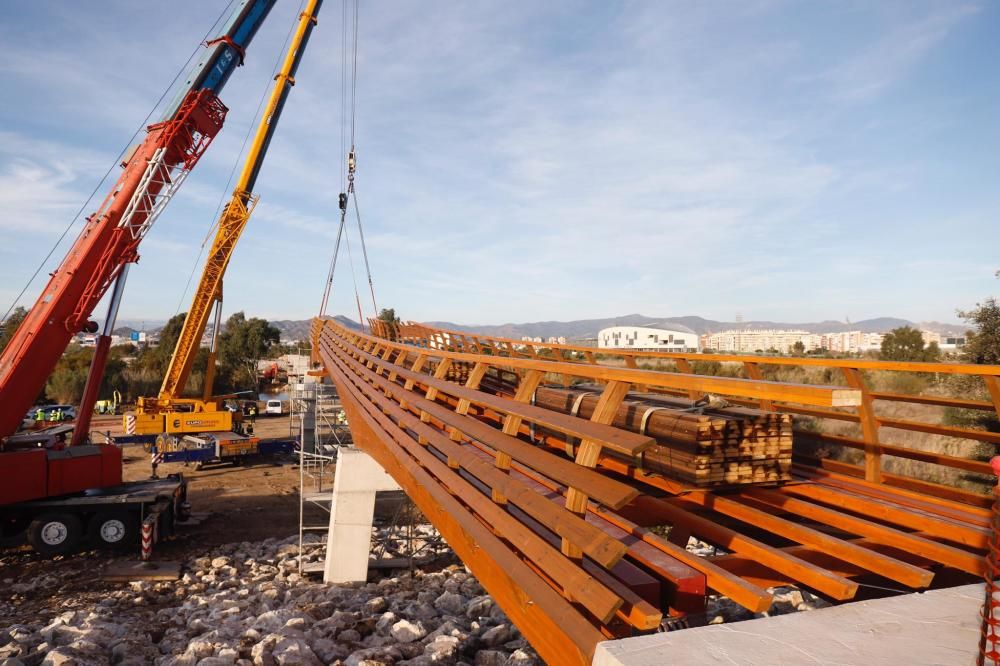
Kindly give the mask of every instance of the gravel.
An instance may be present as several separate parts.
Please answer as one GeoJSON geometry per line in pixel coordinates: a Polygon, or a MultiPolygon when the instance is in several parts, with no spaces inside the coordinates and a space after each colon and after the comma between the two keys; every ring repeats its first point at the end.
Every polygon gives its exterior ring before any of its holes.
{"type": "MultiPolygon", "coordinates": [[[[528,666],[541,663],[529,645],[464,567],[454,565],[440,570],[416,570],[362,584],[330,586],[298,575],[298,537],[228,544],[185,563],[185,572],[179,580],[167,582],[136,581],[109,589],[98,602],[33,623],[30,617],[0,629],[0,666],[140,666],[314,666],[336,663],[349,666],[464,664],[469,665],[528,666]]],[[[304,561],[317,561],[322,555],[321,537],[313,535],[303,554],[304,561]]]]}
{"type": "MultiPolygon", "coordinates": [[[[706,621],[710,624],[717,624],[735,622],[827,607],[832,604],[806,591],[788,587],[767,588],[773,595],[772,605],[768,610],[760,613],[753,613],[725,597],[717,596],[709,596],[706,605],[706,621]]],[[[688,551],[703,557],[708,557],[724,554],[722,550],[692,537],[687,544],[688,551]]]]}

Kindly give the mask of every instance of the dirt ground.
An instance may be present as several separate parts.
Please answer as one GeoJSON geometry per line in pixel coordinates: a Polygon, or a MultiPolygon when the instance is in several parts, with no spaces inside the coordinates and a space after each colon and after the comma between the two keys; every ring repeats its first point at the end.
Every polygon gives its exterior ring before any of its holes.
{"type": "MultiPolygon", "coordinates": [[[[180,561],[199,556],[216,545],[244,541],[258,541],[273,537],[283,538],[297,533],[299,521],[298,489],[301,481],[296,457],[254,461],[238,467],[230,464],[207,466],[200,470],[178,463],[159,465],[158,475],[181,473],[189,481],[188,498],[195,516],[202,520],[197,525],[181,527],[175,537],[156,546],[154,559],[180,561]]],[[[127,551],[117,556],[101,551],[89,551],[51,559],[42,558],[26,548],[0,550],[0,628],[19,622],[37,623],[59,612],[88,606],[100,600],[102,592],[128,584],[102,582],[98,576],[100,569],[114,560],[136,559],[137,553],[127,551]]],[[[127,481],[147,479],[151,470],[149,456],[140,445],[129,445],[124,448],[124,476],[127,481]]],[[[262,438],[287,438],[289,434],[289,417],[257,418],[255,433],[262,438]]],[[[91,429],[121,435],[121,417],[96,417],[91,429]]],[[[307,503],[307,521],[312,524],[322,523],[326,518],[321,509],[307,503]]]]}

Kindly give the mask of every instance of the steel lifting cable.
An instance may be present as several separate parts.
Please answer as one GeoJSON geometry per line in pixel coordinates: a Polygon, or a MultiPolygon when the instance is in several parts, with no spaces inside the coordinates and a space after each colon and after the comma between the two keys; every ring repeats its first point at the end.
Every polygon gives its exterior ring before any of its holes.
{"type": "Polygon", "coordinates": [[[163,101],[168,95],[182,75],[187,71],[189,64],[195,57],[229,11],[235,0],[229,0],[228,4],[224,7],[204,36],[182,65],[166,88],[114,160],[62,232],[51,248],[0,320],[0,324],[6,322],[21,299],[78,220],[80,216],[90,205],[94,197],[101,188],[111,173],[122,161],[124,157],[144,128],[148,126],[150,120],[163,101]]]}
{"type": "Polygon", "coordinates": [[[339,249],[345,225],[346,215],[346,200],[341,199],[341,217],[336,238],[334,250],[330,266],[324,291],[323,299],[321,303],[320,314],[321,317],[325,315],[329,299],[338,256],[339,254],[339,249]]]}
{"type": "Polygon", "coordinates": [[[378,308],[374,291],[373,280],[366,245],[356,192],[354,175],[356,167],[356,128],[357,88],[359,16],[359,0],[354,0],[353,29],[353,43],[351,85],[351,119],[350,123],[351,149],[348,159],[348,194],[353,200],[359,235],[374,312],[377,317],[378,308]]]}
{"type": "MultiPolygon", "coordinates": [[[[296,25],[294,21],[290,27],[282,46],[277,53],[271,76],[264,84],[257,108],[249,124],[240,149],[235,159],[226,184],[221,193],[211,224],[204,237],[200,246],[199,252],[193,264],[183,291],[174,314],[179,314],[186,301],[186,297],[194,276],[199,266],[206,246],[212,238],[219,223],[222,210],[227,200],[231,198],[230,187],[242,161],[247,145],[257,126],[264,105],[271,87],[271,82],[275,79],[282,62],[282,58],[293,35],[296,25]]],[[[305,5],[305,0],[300,0],[300,4],[296,15],[301,15],[305,5]]]]}
{"type": "Polygon", "coordinates": [[[352,152],[354,151],[355,135],[356,101],[357,73],[358,41],[358,26],[359,0],[354,0],[353,29],[353,44],[352,67],[351,102],[351,136],[352,152]]]}
{"type": "MultiPolygon", "coordinates": [[[[341,63],[341,104],[340,127],[340,150],[339,155],[344,156],[347,150],[346,130],[347,118],[347,46],[348,0],[343,0],[342,5],[341,63]]],[[[340,166],[340,181],[343,186],[346,182],[347,175],[345,162],[341,161],[340,166]]]]}
{"type": "Polygon", "coordinates": [[[365,329],[364,319],[361,306],[356,276],[351,249],[349,234],[344,236],[347,249],[349,264],[352,278],[354,286],[354,290],[359,317],[359,324],[362,331],[365,329]]]}
{"type": "MultiPolygon", "coordinates": [[[[348,0],[342,0],[341,60],[341,77],[340,86],[341,90],[340,109],[340,155],[344,155],[346,151],[347,99],[347,46],[348,0]]],[[[320,317],[324,316],[328,307],[341,242],[346,223],[347,203],[346,186],[339,197],[340,221],[338,228],[334,249],[320,307],[320,317]]],[[[340,160],[340,181],[343,187],[347,181],[346,163],[340,160]]]]}
{"type": "Polygon", "coordinates": [[[325,315],[329,302],[341,239],[346,238],[347,247],[359,316],[359,323],[364,327],[364,321],[348,234],[344,236],[348,198],[353,200],[354,209],[374,313],[379,313],[375,295],[372,275],[355,186],[356,160],[356,121],[358,30],[359,1],[354,0],[351,17],[352,27],[350,90],[350,104],[348,104],[348,85],[347,81],[348,53],[348,0],[344,0],[342,7],[342,33],[341,102],[341,141],[342,155],[347,143],[347,110],[350,106],[350,150],[347,154],[347,160],[341,164],[341,174],[343,179],[346,169],[345,188],[339,198],[341,218],[319,315],[325,315]]]}
{"type": "Polygon", "coordinates": [[[378,312],[378,308],[374,291],[373,280],[367,253],[361,218],[358,205],[356,192],[352,186],[351,193],[358,225],[358,230],[361,243],[366,271],[374,312],[377,316],[378,312]]]}

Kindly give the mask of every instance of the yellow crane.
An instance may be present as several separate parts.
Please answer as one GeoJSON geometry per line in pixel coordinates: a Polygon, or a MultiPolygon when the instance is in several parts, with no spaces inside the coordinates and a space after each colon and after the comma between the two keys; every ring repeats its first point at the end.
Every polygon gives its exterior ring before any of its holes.
{"type": "Polygon", "coordinates": [[[323,0],[309,0],[297,21],[297,26],[280,69],[275,77],[275,84],[258,125],[232,196],[220,215],[216,233],[190,307],[157,397],[138,398],[137,410],[124,414],[125,431],[130,434],[161,434],[182,435],[192,433],[233,431],[234,427],[234,414],[220,407],[220,399],[211,397],[221,315],[223,277],[238,241],[258,200],[258,196],[252,192],[266,153],[290,90],[295,84],[295,75],[323,0]],[[214,307],[215,312],[214,331],[201,396],[197,398],[185,398],[181,396],[190,375],[193,363],[214,307]]]}

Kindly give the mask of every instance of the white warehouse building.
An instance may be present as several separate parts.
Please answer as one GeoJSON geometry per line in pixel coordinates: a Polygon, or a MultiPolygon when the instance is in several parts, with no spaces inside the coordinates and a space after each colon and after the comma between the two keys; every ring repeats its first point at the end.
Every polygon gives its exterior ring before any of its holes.
{"type": "Polygon", "coordinates": [[[603,329],[598,334],[598,348],[625,349],[643,351],[697,352],[699,348],[699,337],[696,332],[685,326],[673,323],[666,323],[661,326],[651,327],[629,326],[615,326],[603,329]]]}

